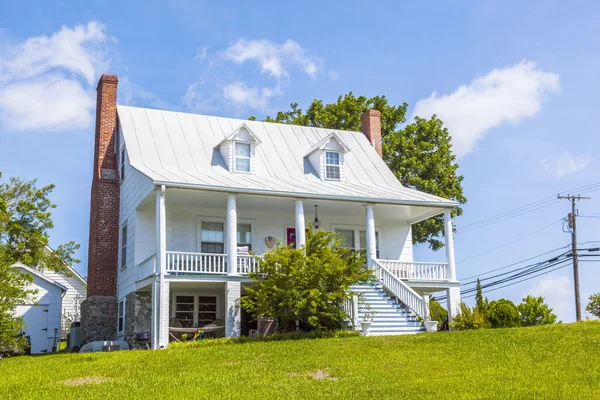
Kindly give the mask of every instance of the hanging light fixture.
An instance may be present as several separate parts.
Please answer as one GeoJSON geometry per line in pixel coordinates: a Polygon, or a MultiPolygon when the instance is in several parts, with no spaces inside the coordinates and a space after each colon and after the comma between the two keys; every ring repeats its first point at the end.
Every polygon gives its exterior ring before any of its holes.
{"type": "Polygon", "coordinates": [[[315,229],[319,229],[320,225],[320,222],[318,218],[318,205],[315,205],[315,217],[313,225],[315,229]]]}

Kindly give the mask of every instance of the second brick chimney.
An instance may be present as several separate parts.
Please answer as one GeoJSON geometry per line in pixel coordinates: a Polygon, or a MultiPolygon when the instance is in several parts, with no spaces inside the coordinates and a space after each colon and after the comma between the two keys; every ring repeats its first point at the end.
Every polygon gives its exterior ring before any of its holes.
{"type": "Polygon", "coordinates": [[[120,183],[117,158],[115,147],[117,118],[117,88],[118,80],[116,76],[104,74],[100,79],[97,88],[97,99],[93,174],[91,192],[87,290],[88,297],[82,304],[82,314],[81,319],[83,339],[88,341],[112,339],[116,338],[117,320],[117,282],[119,245],[120,183]]]}
{"type": "Polygon", "coordinates": [[[362,114],[361,119],[361,130],[375,149],[382,158],[382,147],[381,124],[381,115],[379,110],[369,109],[362,114]]]}

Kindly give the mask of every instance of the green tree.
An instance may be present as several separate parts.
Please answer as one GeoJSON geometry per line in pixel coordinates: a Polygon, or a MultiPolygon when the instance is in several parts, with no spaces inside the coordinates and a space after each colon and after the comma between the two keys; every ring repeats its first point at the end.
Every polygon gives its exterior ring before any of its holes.
{"type": "Polygon", "coordinates": [[[521,326],[527,327],[528,326],[533,326],[551,324],[555,323],[557,319],[557,314],[552,313],[552,309],[544,302],[544,298],[541,296],[537,297],[529,295],[523,299],[522,302],[517,306],[521,319],[521,326]]]}
{"type": "Polygon", "coordinates": [[[475,295],[476,303],[476,308],[482,313],[485,309],[485,304],[483,299],[482,288],[481,283],[479,278],[477,278],[476,289],[476,297],[475,295]]]}
{"type": "Polygon", "coordinates": [[[498,299],[490,302],[485,313],[485,317],[491,328],[498,328],[519,327],[521,322],[519,312],[516,305],[512,301],[504,299],[498,299]]]}
{"type": "Polygon", "coordinates": [[[250,275],[256,285],[247,288],[248,295],[241,298],[241,306],[245,309],[256,319],[263,317],[277,319],[281,331],[293,329],[296,320],[313,329],[339,329],[347,316],[341,308],[344,301],[349,298],[350,286],[360,281],[367,281],[371,275],[364,266],[366,261],[360,254],[342,247],[342,237],[335,233],[321,230],[315,232],[310,225],[305,245],[298,249],[279,244],[276,248],[266,253],[260,263],[259,271],[250,275]]]}
{"type": "Polygon", "coordinates": [[[443,308],[441,304],[434,298],[432,297],[429,302],[430,314],[430,319],[438,322],[440,326],[445,323],[448,315],[447,310],[443,308]]]}
{"type": "MultiPolygon", "coordinates": [[[[402,127],[406,120],[407,103],[396,106],[390,104],[385,96],[377,96],[369,98],[362,96],[357,97],[351,92],[343,96],[339,96],[337,102],[326,104],[315,98],[305,113],[296,103],[292,103],[290,111],[279,111],[275,117],[267,116],[264,121],[307,126],[356,131],[361,129],[360,119],[362,112],[368,109],[378,109],[381,113],[383,159],[404,186],[465,203],[462,186],[463,176],[457,174],[458,165],[453,154],[449,132],[435,115],[428,119],[416,117],[413,122],[402,127]]],[[[413,242],[418,243],[428,243],[432,249],[437,250],[443,247],[443,241],[439,239],[443,234],[443,216],[438,216],[413,225],[413,242]]],[[[454,217],[462,214],[462,209],[458,206],[453,212],[454,217]]]]}
{"type": "Polygon", "coordinates": [[[600,292],[590,296],[588,305],[586,307],[586,311],[598,318],[600,318],[600,292]]]}
{"type": "Polygon", "coordinates": [[[488,328],[489,325],[484,316],[479,310],[475,307],[471,309],[466,303],[460,302],[460,314],[455,317],[453,321],[450,325],[451,328],[457,330],[464,330],[481,329],[488,328]]]}
{"type": "Polygon", "coordinates": [[[0,348],[13,348],[22,344],[15,338],[22,328],[22,320],[13,315],[15,305],[27,302],[34,292],[27,290],[27,285],[31,278],[21,273],[11,265],[20,262],[33,268],[48,269],[69,274],[65,264],[71,264],[79,261],[72,256],[80,246],[72,242],[59,246],[52,252],[48,251],[49,231],[53,226],[51,215],[51,210],[57,206],[48,199],[54,187],[50,185],[40,188],[36,187],[36,181],[26,182],[18,178],[12,178],[8,182],[0,183],[0,348]]]}

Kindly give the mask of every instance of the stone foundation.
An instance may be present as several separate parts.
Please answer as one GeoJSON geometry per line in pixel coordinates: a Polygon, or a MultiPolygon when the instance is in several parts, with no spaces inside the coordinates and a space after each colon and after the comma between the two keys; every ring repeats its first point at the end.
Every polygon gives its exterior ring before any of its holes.
{"type": "Polygon", "coordinates": [[[83,343],[88,343],[93,341],[106,340],[115,340],[117,335],[117,299],[112,296],[107,296],[95,295],[89,297],[81,303],[81,337],[83,343]]]}
{"type": "Polygon", "coordinates": [[[137,333],[151,333],[152,303],[152,296],[151,292],[132,292],[125,297],[125,315],[124,340],[128,342],[131,347],[135,348],[137,344],[135,340],[137,333]]]}

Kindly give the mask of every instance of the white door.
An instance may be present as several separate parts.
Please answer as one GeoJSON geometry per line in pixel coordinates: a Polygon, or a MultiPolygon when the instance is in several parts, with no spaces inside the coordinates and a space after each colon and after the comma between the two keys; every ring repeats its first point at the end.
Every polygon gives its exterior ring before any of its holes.
{"type": "Polygon", "coordinates": [[[38,353],[49,352],[52,350],[48,348],[48,321],[48,305],[18,305],[16,311],[17,315],[23,318],[25,326],[23,330],[24,335],[30,337],[32,354],[38,353]]]}

